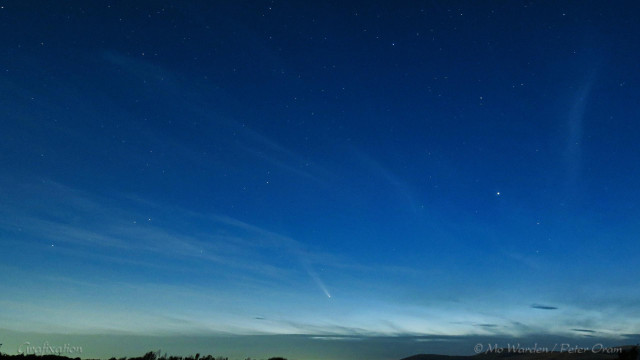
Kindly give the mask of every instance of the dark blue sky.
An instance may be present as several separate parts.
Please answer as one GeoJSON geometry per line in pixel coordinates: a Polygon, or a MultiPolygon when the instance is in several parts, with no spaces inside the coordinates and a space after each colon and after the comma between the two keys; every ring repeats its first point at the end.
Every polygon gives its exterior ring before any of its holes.
{"type": "Polygon", "coordinates": [[[0,233],[2,269],[0,322],[6,331],[113,334],[289,334],[369,336],[563,336],[581,338],[585,333],[624,343],[640,331],[638,245],[640,125],[640,25],[635,2],[134,2],[73,2],[1,1],[0,6],[0,233]]]}

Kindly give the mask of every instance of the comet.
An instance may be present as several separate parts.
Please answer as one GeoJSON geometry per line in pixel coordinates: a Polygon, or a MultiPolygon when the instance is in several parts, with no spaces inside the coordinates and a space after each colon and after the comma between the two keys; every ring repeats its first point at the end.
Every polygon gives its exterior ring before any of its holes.
{"type": "Polygon", "coordinates": [[[332,297],[329,291],[324,283],[313,269],[310,264],[306,261],[303,260],[302,263],[305,269],[309,276],[313,279],[316,284],[320,289],[327,297],[328,298],[332,298],[332,297]]]}

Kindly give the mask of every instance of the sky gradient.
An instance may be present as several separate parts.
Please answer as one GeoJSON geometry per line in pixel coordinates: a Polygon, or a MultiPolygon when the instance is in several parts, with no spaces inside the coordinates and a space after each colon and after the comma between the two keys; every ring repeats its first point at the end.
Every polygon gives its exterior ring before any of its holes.
{"type": "Polygon", "coordinates": [[[120,355],[138,355],[170,337],[174,351],[198,351],[207,338],[263,339],[252,335],[272,335],[270,346],[249,342],[258,356],[283,345],[295,359],[318,359],[322,350],[335,360],[359,358],[341,337],[385,344],[383,358],[398,358],[418,352],[471,353],[473,341],[494,339],[608,341],[615,345],[640,342],[640,241],[640,166],[640,100],[640,25],[635,2],[225,2],[75,2],[1,1],[0,6],[0,245],[0,342],[7,354],[29,339],[56,339],[61,343],[85,342],[85,351],[99,358],[113,355],[104,344],[127,334],[144,340],[117,349],[120,355]],[[317,347],[302,344],[311,340],[324,344],[317,347]]]}

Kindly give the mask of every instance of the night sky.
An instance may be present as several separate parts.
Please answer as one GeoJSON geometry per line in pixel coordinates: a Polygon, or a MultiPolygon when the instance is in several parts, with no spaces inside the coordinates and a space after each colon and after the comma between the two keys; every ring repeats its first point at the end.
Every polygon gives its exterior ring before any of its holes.
{"type": "Polygon", "coordinates": [[[491,339],[607,341],[617,345],[640,342],[640,58],[640,5],[632,1],[472,1],[377,2],[179,1],[0,1],[0,340],[2,352],[13,353],[26,341],[83,346],[85,357],[133,356],[159,348],[184,354],[237,351],[237,357],[285,355],[295,359],[360,359],[353,349],[384,349],[389,360],[419,352],[473,353],[473,338],[491,339]],[[114,339],[126,334],[142,340],[125,344],[114,339]]]}

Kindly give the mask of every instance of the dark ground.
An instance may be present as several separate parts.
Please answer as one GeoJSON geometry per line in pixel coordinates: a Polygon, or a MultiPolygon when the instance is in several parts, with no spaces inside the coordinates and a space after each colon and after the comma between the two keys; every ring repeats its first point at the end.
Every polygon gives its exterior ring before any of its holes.
{"type": "MultiPolygon", "coordinates": [[[[408,357],[401,360],[496,360],[500,359],[523,360],[640,360],[640,354],[638,346],[621,346],[622,352],[614,354],[598,353],[589,352],[583,353],[556,352],[542,353],[515,353],[504,350],[470,356],[454,356],[427,354],[421,354],[408,357]]],[[[198,354],[185,357],[179,356],[167,356],[166,354],[161,356],[153,352],[149,352],[143,356],[127,358],[112,358],[108,360],[229,360],[225,357],[208,355],[202,356],[198,354]]],[[[14,355],[0,354],[0,360],[80,360],[80,357],[72,358],[56,355],[44,355],[40,356],[32,354],[26,355],[14,355]]],[[[280,357],[272,357],[267,360],[287,360],[280,357]]],[[[97,359],[84,359],[87,360],[99,360],[97,359]]]]}

